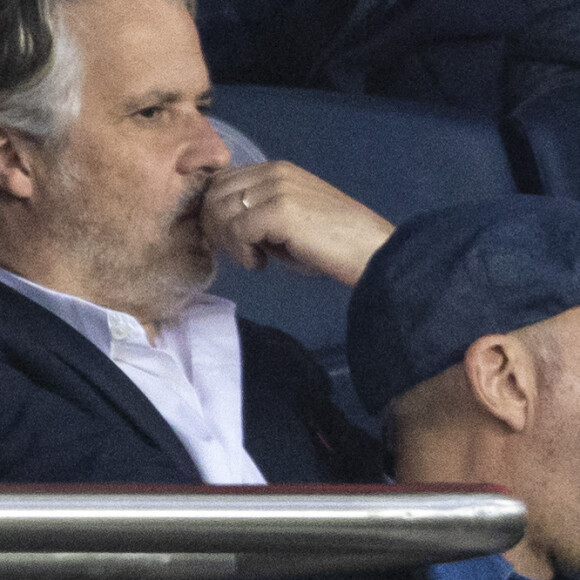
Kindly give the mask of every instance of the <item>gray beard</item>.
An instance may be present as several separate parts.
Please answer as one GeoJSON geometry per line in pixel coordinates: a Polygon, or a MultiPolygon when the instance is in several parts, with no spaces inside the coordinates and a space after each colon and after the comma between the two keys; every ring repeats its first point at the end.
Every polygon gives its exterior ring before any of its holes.
{"type": "Polygon", "coordinates": [[[160,240],[142,245],[131,229],[139,230],[139,225],[129,212],[118,220],[108,223],[97,215],[97,211],[82,193],[83,176],[61,156],[57,163],[52,165],[50,208],[44,222],[49,243],[56,247],[63,260],[70,261],[72,274],[81,276],[85,287],[91,288],[88,299],[103,306],[132,314],[143,320],[160,321],[177,317],[194,297],[207,290],[216,278],[216,263],[213,253],[201,230],[200,219],[201,204],[209,178],[205,173],[197,176],[182,193],[182,200],[169,215],[160,218],[160,240]],[[192,212],[197,216],[179,225],[179,219],[192,212]]]}

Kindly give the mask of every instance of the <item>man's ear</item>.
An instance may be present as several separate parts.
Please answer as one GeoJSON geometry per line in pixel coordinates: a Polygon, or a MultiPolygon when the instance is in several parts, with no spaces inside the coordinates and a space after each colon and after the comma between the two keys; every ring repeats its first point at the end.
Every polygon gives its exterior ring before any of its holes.
{"type": "Polygon", "coordinates": [[[31,178],[31,149],[30,144],[27,144],[24,139],[11,132],[4,129],[0,128],[0,189],[12,196],[23,199],[28,198],[33,194],[33,181],[31,178]]]}
{"type": "Polygon", "coordinates": [[[537,389],[538,377],[531,353],[517,337],[507,334],[498,334],[481,337],[470,346],[465,355],[464,366],[475,398],[486,410],[514,431],[521,431],[532,416],[537,389]]]}

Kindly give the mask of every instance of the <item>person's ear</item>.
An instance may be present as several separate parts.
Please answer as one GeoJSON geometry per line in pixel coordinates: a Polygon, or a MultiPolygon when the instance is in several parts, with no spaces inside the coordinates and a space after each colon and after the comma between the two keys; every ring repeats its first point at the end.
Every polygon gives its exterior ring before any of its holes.
{"type": "Polygon", "coordinates": [[[533,411],[533,406],[537,390],[538,377],[532,356],[520,339],[508,334],[482,336],[470,346],[465,355],[464,366],[474,397],[485,409],[513,431],[523,430],[533,411]]]}
{"type": "Polygon", "coordinates": [[[13,133],[0,128],[0,189],[12,196],[23,199],[31,197],[33,190],[33,181],[31,177],[31,159],[30,146],[27,145],[24,139],[19,137],[13,133]]]}

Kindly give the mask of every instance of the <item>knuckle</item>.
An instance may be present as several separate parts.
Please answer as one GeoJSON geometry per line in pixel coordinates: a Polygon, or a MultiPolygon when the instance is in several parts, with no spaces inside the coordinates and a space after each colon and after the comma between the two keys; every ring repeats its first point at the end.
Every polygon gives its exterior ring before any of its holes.
{"type": "Polygon", "coordinates": [[[283,180],[288,179],[291,174],[293,166],[290,162],[284,160],[282,161],[277,161],[273,162],[272,167],[272,176],[276,179],[283,180]]]}
{"type": "Polygon", "coordinates": [[[293,210],[295,205],[294,201],[292,197],[288,195],[278,195],[273,199],[273,203],[276,209],[277,213],[285,214],[289,213],[293,210]]]}

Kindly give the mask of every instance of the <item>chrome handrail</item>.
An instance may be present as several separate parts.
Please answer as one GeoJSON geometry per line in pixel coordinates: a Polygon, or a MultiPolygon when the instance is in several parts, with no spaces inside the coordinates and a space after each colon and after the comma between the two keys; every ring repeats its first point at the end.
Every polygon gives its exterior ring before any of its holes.
{"type": "Polygon", "coordinates": [[[525,508],[521,502],[497,493],[261,493],[254,488],[251,493],[57,493],[13,492],[0,495],[0,577],[19,578],[17,570],[29,569],[29,577],[51,578],[51,570],[59,570],[53,578],[81,577],[80,569],[97,565],[107,572],[106,580],[120,577],[149,578],[147,570],[157,570],[157,578],[181,578],[184,572],[196,578],[282,577],[299,573],[381,568],[470,557],[504,551],[514,545],[524,533],[525,508]],[[114,576],[114,571],[129,576],[114,576]]]}

